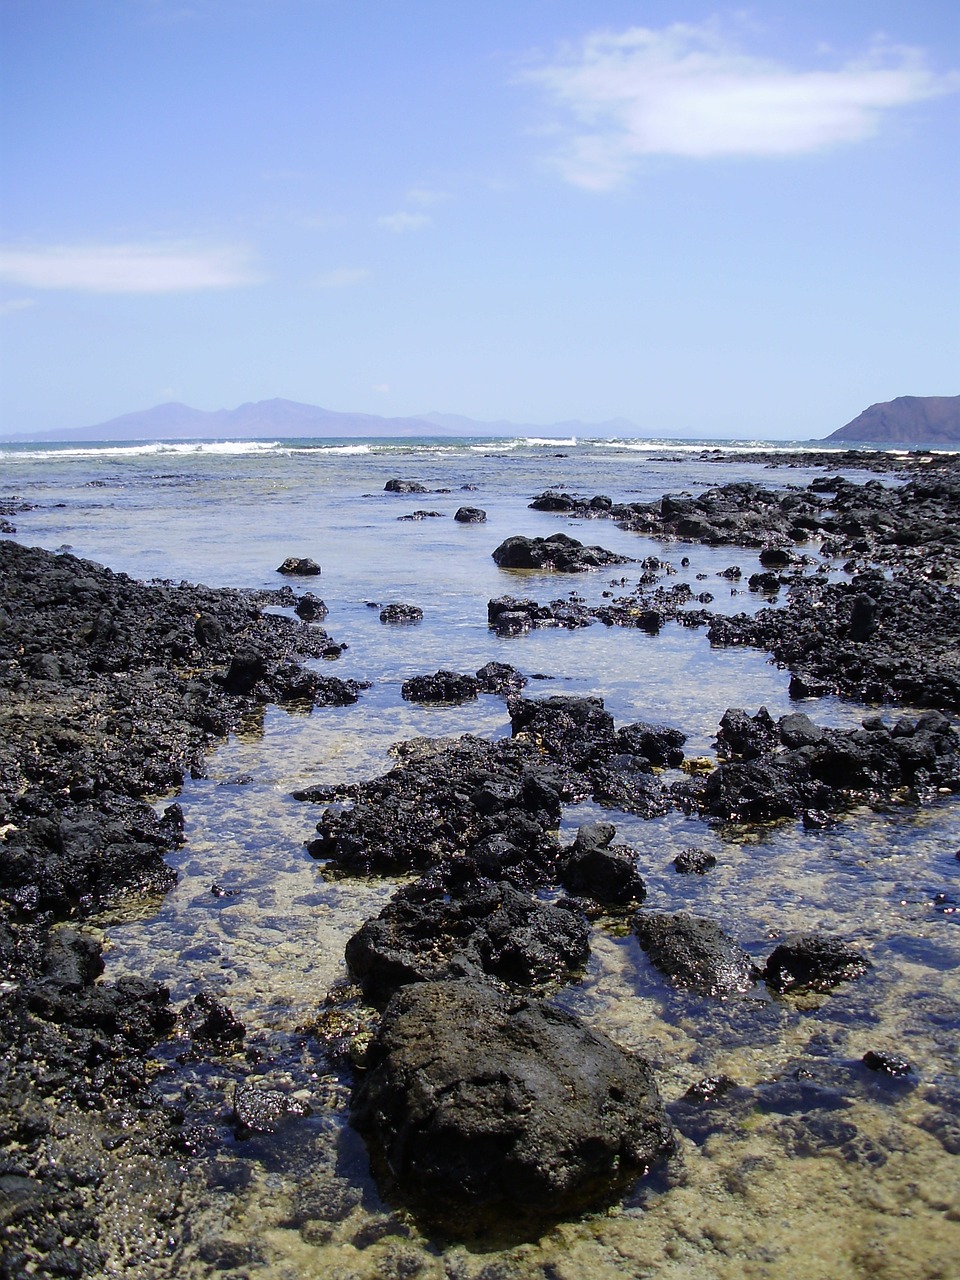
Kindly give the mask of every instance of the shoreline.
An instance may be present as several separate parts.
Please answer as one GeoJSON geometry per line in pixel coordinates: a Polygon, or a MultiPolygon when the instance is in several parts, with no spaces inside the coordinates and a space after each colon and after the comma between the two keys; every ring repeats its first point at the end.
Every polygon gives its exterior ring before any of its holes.
{"type": "MultiPolygon", "coordinates": [[[[153,1236],[140,1243],[145,1264],[162,1269],[166,1237],[185,1230],[204,1138],[185,1133],[182,1119],[158,1102],[150,1087],[149,1059],[175,1026],[162,990],[146,982],[99,983],[99,944],[83,923],[91,912],[129,892],[155,897],[171,884],[162,856],[182,838],[175,803],[158,816],[150,802],[196,770],[213,743],[269,702],[351,700],[359,689],[301,666],[332,644],[321,627],[262,612],[267,607],[295,603],[292,590],[268,593],[138,584],[93,564],[3,541],[2,627],[8,643],[2,678],[5,745],[3,758],[4,908],[0,929],[6,1047],[3,1128],[7,1149],[4,1171],[6,1250],[24,1264],[54,1259],[94,1275],[101,1263],[97,1206],[89,1188],[136,1179],[170,1177],[153,1217],[153,1236]],[[53,1179],[39,1174],[51,1151],[60,1153],[53,1179]],[[158,1151],[172,1160],[166,1176],[156,1172],[158,1151]],[[77,1157],[78,1134],[88,1153],[86,1166],[77,1157]]],[[[909,541],[885,541],[866,517],[876,515],[878,494],[872,489],[853,529],[833,531],[851,557],[852,587],[792,602],[753,625],[728,629],[726,643],[757,643],[808,680],[850,668],[851,645],[872,651],[872,668],[917,657],[925,642],[934,657],[957,641],[957,608],[943,612],[950,625],[933,636],[921,621],[929,616],[930,596],[956,597],[957,543],[942,536],[956,510],[956,465],[938,461],[943,477],[940,526],[927,509],[909,541]],[[915,579],[930,564],[940,575],[911,603],[865,575],[876,565],[915,579]],[[810,670],[804,642],[813,605],[818,619],[830,618],[819,669],[810,670]],[[851,637],[852,607],[858,596],[869,596],[875,607],[860,605],[861,637],[851,637]],[[903,624],[912,608],[922,624],[903,624]]],[[[215,1001],[178,1012],[197,1060],[217,1063],[243,1043],[228,1010],[215,1001]]],[[[957,710],[957,701],[939,676],[927,682],[931,709],[957,710]]],[[[886,804],[904,785],[880,778],[877,800],[886,804]]],[[[794,566],[782,566],[780,587],[799,591],[794,566]]],[[[850,683],[846,696],[869,694],[870,664],[860,683],[850,683]]],[[[765,537],[783,539],[772,510],[765,537]]],[[[897,535],[903,534],[906,507],[893,514],[897,535]]],[[[760,740],[757,759],[781,746],[760,740]]],[[[673,528],[656,536],[686,537],[673,528]]]]}

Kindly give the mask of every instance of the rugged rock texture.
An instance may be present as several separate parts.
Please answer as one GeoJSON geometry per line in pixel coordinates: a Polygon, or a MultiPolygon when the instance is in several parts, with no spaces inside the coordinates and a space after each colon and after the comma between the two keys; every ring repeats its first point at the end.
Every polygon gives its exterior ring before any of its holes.
{"type": "MultiPolygon", "coordinates": [[[[109,1248],[115,1263],[128,1188],[151,1188],[137,1218],[137,1264],[169,1257],[175,1239],[182,1241],[182,1175],[167,1157],[184,1137],[178,1117],[151,1094],[147,1057],[175,1026],[166,988],[134,978],[103,983],[99,941],[75,922],[121,900],[163,893],[175,879],[163,856],[182,840],[183,819],[177,804],[158,815],[151,801],[203,767],[203,754],[213,738],[251,719],[266,700],[354,701],[358,685],[324,678],[300,665],[300,659],[328,655],[332,643],[322,628],[263,612],[265,604],[295,605],[292,589],[257,594],[160,583],[145,585],[86,561],[0,541],[0,1149],[2,1256],[0,1275],[103,1275],[109,1248]]],[[[221,1005],[198,997],[190,1017],[193,1055],[235,1051],[244,1029],[221,1005]]]]}
{"type": "Polygon", "coordinates": [[[592,823],[580,827],[562,863],[560,875],[564,887],[573,894],[589,898],[606,907],[630,907],[642,903],[646,896],[646,888],[637,867],[637,854],[627,846],[611,844],[616,830],[611,823],[592,823]]]}
{"type": "Polygon", "coordinates": [[[413,677],[403,682],[401,689],[401,695],[404,700],[421,703],[436,703],[459,704],[476,699],[479,691],[479,683],[476,677],[441,669],[434,674],[413,677]]]}
{"type": "MultiPolygon", "coordinates": [[[[960,533],[955,516],[960,500],[960,459],[951,455],[914,459],[905,485],[885,484],[875,477],[859,485],[841,476],[823,477],[804,488],[772,489],[748,481],[710,487],[699,494],[668,494],[653,502],[611,503],[609,498],[546,494],[534,499],[531,506],[585,519],[612,518],[623,529],[666,540],[756,548],[768,565],[757,578],[756,589],[767,590],[783,581],[793,582],[808,561],[797,550],[819,537],[821,555],[854,561],[854,567],[874,563],[909,568],[919,577],[951,582],[960,568],[960,533]]],[[[848,465],[847,460],[826,458],[820,464],[848,465]]]]}
{"type": "Polygon", "coordinates": [[[527,1000],[505,996],[469,980],[408,985],[391,1000],[368,1055],[366,1073],[353,1099],[353,1121],[365,1137],[385,1178],[432,1224],[455,1227],[458,1234],[494,1225],[503,1228],[519,1220],[555,1220],[597,1203],[662,1159],[671,1147],[670,1132],[649,1067],[639,1055],[629,1055],[569,1015],[527,1000]]]}
{"type": "Polygon", "coordinates": [[[0,541],[0,734],[0,826],[6,826],[0,878],[0,898],[25,911],[85,912],[121,894],[161,892],[172,882],[162,853],[179,839],[177,811],[160,818],[144,799],[176,787],[188,771],[201,769],[204,751],[214,735],[223,734],[263,702],[303,700],[322,705],[356,702],[359,686],[303,668],[297,659],[328,653],[332,641],[322,628],[263,613],[264,603],[294,603],[293,592],[260,594],[165,584],[145,585],[69,555],[59,555],[0,541]]]}
{"type": "Polygon", "coordinates": [[[598,546],[586,546],[564,534],[555,534],[547,538],[531,538],[521,535],[509,537],[497,547],[492,554],[498,566],[505,569],[524,569],[553,570],[559,572],[580,572],[629,562],[630,558],[610,551],[598,546]]]}
{"type": "Polygon", "coordinates": [[[557,883],[556,866],[561,850],[556,835],[563,803],[593,795],[599,803],[650,815],[664,811],[671,803],[666,785],[654,774],[651,759],[630,748],[644,747],[658,759],[677,760],[683,735],[665,727],[640,725],[617,728],[599,698],[556,697],[541,700],[509,698],[513,738],[488,742],[467,736],[454,741],[424,740],[403,745],[399,764],[385,776],[356,786],[300,792],[299,797],[329,804],[318,825],[318,837],[309,847],[311,854],[326,861],[329,874],[394,874],[412,870],[433,872],[444,877],[505,879],[524,888],[557,883]]]}
{"type": "Polygon", "coordinates": [[[818,991],[828,991],[842,982],[861,977],[870,967],[870,962],[859,952],[839,940],[818,934],[792,936],[777,946],[766,962],[765,974],[768,984],[779,992],[802,988],[818,991]]]}
{"type": "Polygon", "coordinates": [[[379,614],[380,621],[385,624],[402,625],[417,624],[423,620],[423,610],[418,606],[402,602],[393,602],[384,605],[379,614]]]}
{"type": "Polygon", "coordinates": [[[366,922],[347,944],[346,959],[350,973],[369,999],[382,1004],[403,984],[448,978],[489,976],[514,988],[543,987],[582,968],[589,956],[589,926],[580,908],[565,899],[555,904],[542,902],[506,883],[486,885],[453,898],[426,880],[400,890],[377,918],[366,922]]]}
{"type": "Polygon", "coordinates": [[[853,441],[885,445],[894,444],[913,445],[960,445],[960,395],[954,396],[902,396],[888,402],[879,402],[870,406],[847,424],[825,437],[826,441],[849,442],[853,441]]]}
{"type": "Polygon", "coordinates": [[[845,582],[826,583],[811,581],[796,589],[786,609],[761,609],[755,616],[711,617],[708,634],[711,644],[724,647],[744,643],[766,650],[792,673],[791,693],[798,697],[835,693],[862,701],[901,702],[947,710],[960,710],[960,590],[913,578],[889,579],[879,570],[868,570],[845,582]]]}
{"type": "Polygon", "coordinates": [[[683,912],[674,914],[639,911],[633,919],[633,929],[641,945],[655,966],[677,986],[690,989],[704,995],[723,996],[748,990],[755,982],[757,970],[750,956],[712,921],[695,917],[683,912]]]}
{"type": "Polygon", "coordinates": [[[860,730],[821,729],[800,713],[783,717],[777,726],[779,743],[770,735],[765,708],[752,719],[761,721],[762,737],[751,737],[742,732],[752,721],[741,711],[728,711],[722,720],[737,727],[738,754],[725,743],[729,756],[709,776],[677,784],[672,793],[712,817],[728,821],[766,821],[839,810],[857,802],[883,806],[895,800],[917,804],[943,793],[960,791],[960,737],[947,718],[934,710],[916,718],[904,716],[891,725],[877,717],[868,717],[860,730]]]}

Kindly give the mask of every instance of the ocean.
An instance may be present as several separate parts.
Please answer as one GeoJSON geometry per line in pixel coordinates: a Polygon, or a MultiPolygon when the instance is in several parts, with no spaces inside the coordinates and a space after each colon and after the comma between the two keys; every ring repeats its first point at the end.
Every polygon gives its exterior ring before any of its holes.
{"type": "MultiPolygon", "coordinates": [[[[252,588],[282,587],[277,568],[287,556],[312,556],[322,575],[294,583],[321,596],[330,610],[323,627],[346,648],[324,673],[369,682],[355,706],[292,712],[274,707],[210,753],[205,774],[183,785],[186,844],[172,857],[179,883],[162,901],[136,904],[95,921],[105,937],[108,980],[131,974],[164,982],[178,1008],[202,989],[218,996],[244,1024],[260,1058],[255,1077],[304,1099],[312,1113],[295,1131],[222,1150],[207,1172],[215,1194],[197,1200],[198,1227],[255,1247],[257,1277],[414,1275],[472,1280],[645,1276],[846,1280],[867,1275],[908,1280],[955,1274],[960,1242],[956,1168],[960,951],[955,912],[960,806],[949,796],[921,808],[856,809],[820,832],[793,823],[727,829],[675,812],[649,821],[583,803],[565,810],[561,838],[599,817],[617,824],[617,842],[636,848],[650,907],[709,916],[760,959],[789,931],[824,931],[859,947],[872,961],[869,976],[804,1004],[773,999],[762,985],[748,996],[715,1002],[674,991],[653,970],[629,933],[597,923],[587,973],[555,1000],[653,1063],[664,1100],[672,1104],[703,1077],[727,1075],[747,1090],[774,1079],[797,1081],[814,1058],[849,1074],[868,1050],[905,1054],[913,1066],[912,1088],[863,1083],[841,1103],[812,1089],[768,1110],[752,1104],[697,1143],[683,1138],[677,1168],[606,1213],[562,1225],[534,1242],[479,1247],[433,1241],[389,1214],[369,1176],[361,1143],[347,1127],[345,1083],[326,1068],[307,1031],[330,988],[344,979],[347,938],[391,897],[393,882],[329,880],[305,850],[321,810],[290,798],[295,789],[370,779],[392,767],[391,745],[416,736],[500,736],[511,732],[504,700],[490,695],[458,707],[412,705],[400,696],[404,679],[445,669],[471,674],[490,660],[512,663],[530,679],[524,696],[599,695],[618,724],[643,720],[683,730],[686,756],[708,756],[726,708],[793,712],[788,675],[753,648],[711,649],[703,629],[669,623],[656,635],[621,628],[545,629],[503,639],[487,627],[487,601],[506,594],[597,603],[635,584],[645,557],[667,561],[666,585],[688,583],[711,611],[751,612],[768,603],[745,586],[760,564],[755,550],[661,542],[621,530],[610,520],[579,521],[528,507],[545,488],[635,502],[745,479],[780,488],[838,472],[861,484],[867,472],[823,469],[821,444],[526,439],[333,440],[41,445],[0,445],[0,500],[18,499],[17,540],[91,559],[134,577],[252,588]],[[499,570],[490,553],[506,536],[560,533],[628,555],[637,563],[575,576],[499,570]],[[305,1231],[294,1210],[303,1187],[336,1149],[339,1179],[359,1190],[323,1227],[305,1231]],[[716,854],[717,866],[705,876],[677,876],[672,858],[692,845],[716,854]],[[384,626],[378,612],[389,601],[419,605],[424,620],[416,626],[384,626]],[[386,492],[393,478],[420,482],[426,493],[386,492]],[[485,523],[457,523],[459,506],[481,507],[485,523]],[[771,454],[787,451],[793,464],[771,467],[771,454]],[[721,575],[735,563],[743,572],[739,583],[721,575]]],[[[824,696],[800,707],[820,725],[855,728],[868,713],[897,717],[906,709],[859,705],[824,696]]],[[[160,1087],[175,1102],[192,1081],[171,1050],[160,1087]]],[[[195,1083],[231,1102],[229,1070],[195,1083]]]]}

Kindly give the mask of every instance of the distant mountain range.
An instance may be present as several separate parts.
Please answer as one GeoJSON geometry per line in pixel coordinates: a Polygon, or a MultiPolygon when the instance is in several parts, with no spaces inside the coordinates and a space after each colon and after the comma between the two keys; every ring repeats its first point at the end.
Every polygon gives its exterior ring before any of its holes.
{"type": "MultiPolygon", "coordinates": [[[[87,427],[18,434],[0,434],[0,440],[11,442],[52,441],[152,441],[186,439],[258,439],[463,437],[618,438],[655,436],[623,418],[596,423],[569,420],[545,426],[504,421],[482,421],[459,415],[433,412],[411,417],[386,417],[373,414],[341,412],[279,398],[243,404],[232,410],[202,411],[181,403],[170,402],[87,427]]],[[[906,396],[871,406],[852,421],[826,437],[824,442],[923,445],[960,445],[960,397],[918,397],[906,396]]],[[[695,431],[662,433],[671,438],[706,438],[695,431]]]]}
{"type": "Polygon", "coordinates": [[[504,421],[484,422],[457,415],[430,413],[414,417],[384,417],[378,415],[336,411],[279,398],[243,404],[232,410],[203,411],[172,401],[141,412],[130,413],[93,426],[0,437],[9,441],[127,441],[193,439],[328,438],[503,436],[637,436],[643,434],[637,426],[622,418],[596,424],[568,421],[545,427],[504,421]]]}
{"type": "Polygon", "coordinates": [[[826,442],[889,444],[899,444],[917,446],[960,445],[960,395],[949,397],[925,397],[903,396],[890,401],[871,405],[853,420],[826,437],[826,442]]]}

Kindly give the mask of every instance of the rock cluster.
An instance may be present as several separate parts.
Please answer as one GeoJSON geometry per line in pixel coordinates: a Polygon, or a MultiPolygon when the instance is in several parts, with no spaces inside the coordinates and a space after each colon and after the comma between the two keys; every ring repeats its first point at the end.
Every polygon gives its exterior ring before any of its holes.
{"type": "MultiPolygon", "coordinates": [[[[179,1116],[151,1095],[146,1057],[176,1024],[165,987],[135,978],[103,982],[99,937],[82,926],[84,916],[133,898],[161,895],[175,879],[163,856],[182,841],[183,816],[175,803],[159,814],[150,801],[202,770],[204,753],[213,738],[249,720],[266,701],[304,700],[319,704],[356,700],[356,683],[324,678],[301,662],[340,650],[319,626],[264,612],[265,605],[295,606],[293,590],[255,593],[160,583],[145,585],[68,554],[59,555],[0,540],[0,835],[0,1142],[3,1148],[3,1274],[101,1275],[109,1201],[98,1187],[153,1179],[153,1200],[143,1208],[142,1225],[166,1238],[179,1206],[180,1189],[156,1170],[184,1139],[179,1116]]],[[[194,1055],[233,1053],[244,1030],[223,1006],[198,999],[183,1017],[194,1055]]]]}

